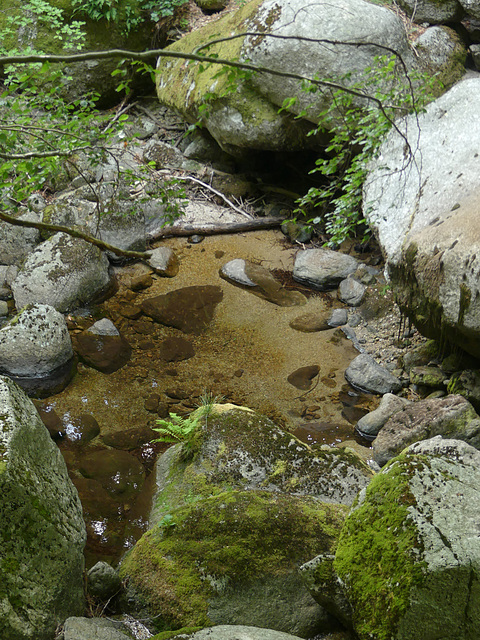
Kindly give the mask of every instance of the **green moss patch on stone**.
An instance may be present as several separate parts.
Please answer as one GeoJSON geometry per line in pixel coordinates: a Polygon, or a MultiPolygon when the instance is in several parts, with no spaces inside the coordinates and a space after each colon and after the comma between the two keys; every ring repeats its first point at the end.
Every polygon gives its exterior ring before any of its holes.
{"type": "Polygon", "coordinates": [[[416,465],[420,467],[425,464],[420,455],[414,459],[400,456],[387,467],[388,471],[375,477],[367,488],[365,495],[347,519],[340,537],[334,564],[336,572],[345,585],[349,601],[353,608],[355,629],[361,639],[387,640],[396,637],[395,632],[400,619],[409,606],[412,589],[423,582],[425,563],[421,562],[418,534],[409,516],[409,507],[415,505],[415,500],[409,488],[409,480],[416,465]]]}
{"type": "Polygon", "coordinates": [[[209,600],[227,586],[245,585],[268,576],[286,575],[295,571],[298,564],[307,560],[320,552],[331,552],[347,510],[344,506],[318,503],[314,498],[285,496],[259,491],[227,491],[170,512],[172,523],[168,528],[157,526],[146,533],[127,556],[121,567],[121,577],[128,577],[135,590],[151,604],[152,614],[160,616],[160,627],[173,629],[188,626],[203,626],[211,624],[208,615],[209,600]]]}
{"type": "MultiPolygon", "coordinates": [[[[244,120],[253,124],[278,118],[277,109],[251,88],[242,87],[242,93],[229,89],[231,73],[217,75],[222,68],[218,65],[206,65],[191,61],[160,58],[157,68],[157,91],[160,101],[167,106],[177,110],[193,122],[200,114],[198,107],[203,103],[223,102],[238,110],[244,120]]],[[[210,41],[243,32],[246,24],[256,12],[262,0],[252,0],[234,12],[230,12],[214,22],[189,34],[170,46],[166,49],[175,52],[193,52],[210,41]]],[[[204,48],[199,53],[203,55],[216,56],[223,59],[238,60],[245,40],[241,37],[204,48]]],[[[208,113],[208,107],[204,112],[205,117],[208,113]]]]}

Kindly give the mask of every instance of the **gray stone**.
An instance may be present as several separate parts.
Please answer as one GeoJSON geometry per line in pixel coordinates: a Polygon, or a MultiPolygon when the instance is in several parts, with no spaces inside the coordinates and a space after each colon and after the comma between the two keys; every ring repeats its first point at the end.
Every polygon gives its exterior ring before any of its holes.
{"type": "Polygon", "coordinates": [[[350,306],[356,307],[361,305],[364,299],[367,288],[365,285],[359,282],[354,277],[348,277],[340,282],[337,293],[339,300],[350,306]]]}
{"type": "Polygon", "coordinates": [[[353,610],[353,625],[360,638],[393,638],[397,640],[435,640],[439,638],[472,639],[480,636],[480,543],[478,519],[480,504],[480,453],[463,442],[438,437],[411,446],[388,465],[359,497],[358,504],[346,520],[336,552],[334,567],[353,610]]]}
{"type": "Polygon", "coordinates": [[[135,637],[125,625],[120,622],[104,618],[94,618],[70,617],[65,621],[64,630],[64,640],[135,640],[135,637]]]}
{"type": "Polygon", "coordinates": [[[250,287],[255,287],[256,283],[249,279],[245,272],[246,263],[244,259],[236,258],[223,265],[220,271],[221,276],[228,280],[240,285],[250,287]]]}
{"type": "Polygon", "coordinates": [[[110,278],[107,258],[97,247],[59,232],[38,247],[26,260],[12,285],[14,297],[17,308],[21,308],[27,304],[34,303],[48,304],[63,312],[84,305],[105,292],[110,284],[110,278]]]}
{"type": "MultiPolygon", "coordinates": [[[[447,339],[478,358],[480,354],[480,286],[478,276],[480,268],[480,234],[477,219],[480,197],[480,156],[478,152],[480,137],[480,78],[465,79],[427,107],[425,113],[407,118],[408,134],[417,159],[404,166],[405,139],[392,132],[388,135],[367,179],[364,191],[365,206],[374,205],[366,213],[386,256],[389,273],[399,306],[424,334],[440,341],[447,339]]],[[[404,131],[404,125],[400,120],[398,124],[404,131]]]]}
{"type": "Polygon", "coordinates": [[[480,44],[473,44],[471,45],[470,46],[470,51],[472,55],[473,61],[478,72],[480,69],[480,44]]]}
{"type": "Polygon", "coordinates": [[[332,327],[336,327],[341,326],[347,324],[348,320],[348,313],[346,309],[333,309],[328,319],[328,325],[332,327]]]}
{"type": "MultiPolygon", "coordinates": [[[[244,407],[227,404],[214,406],[215,413],[208,419],[208,427],[200,452],[196,457],[190,472],[225,487],[230,486],[243,490],[264,489],[274,492],[316,496],[317,500],[350,505],[360,489],[368,484],[371,477],[371,470],[352,450],[346,451],[325,445],[313,450],[309,446],[278,427],[269,419],[244,407]],[[282,473],[275,472],[281,468],[282,473]]],[[[161,456],[157,465],[157,484],[159,491],[172,490],[172,499],[178,502],[174,495],[184,493],[189,481],[183,478],[183,472],[177,476],[169,473],[177,467],[181,450],[177,445],[161,456]]],[[[158,522],[167,511],[158,505],[153,510],[152,522],[158,522]]]]}
{"type": "Polygon", "coordinates": [[[106,601],[119,593],[122,586],[121,580],[117,571],[107,563],[103,561],[98,561],[87,573],[87,589],[89,594],[94,597],[106,601]]]}
{"type": "MultiPolygon", "coordinates": [[[[0,260],[2,265],[15,265],[20,266],[27,256],[33,251],[35,247],[40,241],[40,233],[37,229],[15,226],[0,220],[0,260]]],[[[38,222],[40,220],[40,216],[32,211],[19,216],[20,219],[38,222]]]]}
{"type": "Polygon", "coordinates": [[[7,316],[9,311],[7,302],[3,300],[0,300],[0,317],[5,317],[7,316]]]}
{"type": "Polygon", "coordinates": [[[454,394],[460,394],[468,400],[478,409],[480,409],[480,370],[466,369],[454,374],[450,379],[447,386],[447,392],[454,394]]]}
{"type": "Polygon", "coordinates": [[[0,635],[3,640],[51,640],[57,627],[69,615],[82,613],[85,605],[83,589],[84,548],[86,537],[82,509],[77,492],[70,479],[61,453],[50,437],[33,404],[14,382],[5,377],[0,377],[0,405],[2,409],[0,421],[0,554],[2,565],[0,635]]]}
{"type": "Polygon", "coordinates": [[[370,437],[375,437],[390,417],[412,402],[390,393],[386,393],[381,400],[378,408],[362,417],[356,424],[356,429],[363,435],[370,437]]]}
{"type": "Polygon", "coordinates": [[[309,249],[297,253],[295,260],[293,274],[293,278],[297,281],[320,290],[326,290],[338,286],[340,282],[352,273],[354,273],[358,265],[358,261],[351,256],[327,249],[309,249]]]}
{"type": "Polygon", "coordinates": [[[46,376],[72,359],[73,355],[72,343],[64,317],[51,306],[40,304],[36,304],[27,307],[16,316],[0,330],[0,371],[7,374],[22,377],[39,377],[46,376]]]}
{"type": "MultiPolygon", "coordinates": [[[[246,38],[242,54],[254,63],[281,71],[288,71],[309,77],[332,78],[352,73],[351,82],[358,80],[362,70],[372,65],[375,56],[384,54],[377,45],[386,45],[396,50],[409,66],[412,60],[412,55],[401,20],[394,13],[383,7],[359,0],[336,1],[320,5],[308,5],[302,0],[292,0],[280,3],[276,0],[264,0],[251,20],[246,30],[262,31],[288,37],[297,35],[315,40],[327,39],[342,42],[361,42],[368,46],[328,45],[322,42],[300,41],[277,38],[257,38],[253,36],[246,38]]],[[[321,91],[311,94],[299,91],[300,82],[286,77],[281,80],[274,76],[264,74],[253,79],[253,83],[260,93],[277,106],[281,106],[286,97],[297,96],[297,101],[291,108],[296,115],[306,108],[309,119],[317,123],[318,114],[327,107],[331,98],[328,92],[321,91]]]]}
{"type": "Polygon", "coordinates": [[[355,388],[372,393],[377,393],[382,395],[386,393],[399,391],[402,387],[401,382],[386,369],[377,363],[371,355],[362,353],[353,360],[345,372],[345,378],[355,388]]]}
{"type": "Polygon", "coordinates": [[[103,318],[96,322],[90,327],[89,326],[88,332],[94,335],[105,336],[118,336],[120,335],[118,330],[115,326],[112,321],[107,318],[103,318]]]}
{"type": "Polygon", "coordinates": [[[300,640],[297,636],[293,636],[289,634],[274,630],[249,626],[235,625],[222,625],[224,624],[203,629],[194,633],[179,636],[175,636],[171,639],[178,638],[188,638],[188,640],[300,640]]]}
{"type": "Polygon", "coordinates": [[[458,0],[442,0],[442,2],[435,2],[435,0],[400,0],[399,5],[411,19],[417,23],[426,22],[433,24],[438,24],[457,21],[462,17],[463,12],[461,4],[458,0]]]}
{"type": "MultiPolygon", "coordinates": [[[[444,26],[436,26],[428,29],[417,38],[415,42],[416,51],[421,55],[421,65],[424,70],[431,74],[435,74],[439,81],[443,83],[446,88],[450,87],[463,77],[465,73],[465,64],[467,57],[467,50],[465,45],[460,36],[451,28],[444,26]]],[[[443,7],[443,3],[434,5],[443,7]]]]}
{"type": "Polygon", "coordinates": [[[151,251],[151,256],[147,261],[151,268],[159,275],[169,277],[173,277],[178,273],[179,265],[177,257],[174,251],[169,247],[158,247],[151,251]]]}
{"type": "Polygon", "coordinates": [[[477,0],[459,0],[460,4],[468,15],[468,16],[478,20],[480,19],[480,8],[479,4],[477,0]]]}
{"type": "Polygon", "coordinates": [[[410,404],[394,414],[383,426],[373,444],[374,459],[381,466],[412,443],[431,438],[437,435],[464,441],[476,448],[480,447],[479,422],[478,416],[470,403],[460,395],[451,395],[444,398],[434,399],[427,399],[410,404]]]}

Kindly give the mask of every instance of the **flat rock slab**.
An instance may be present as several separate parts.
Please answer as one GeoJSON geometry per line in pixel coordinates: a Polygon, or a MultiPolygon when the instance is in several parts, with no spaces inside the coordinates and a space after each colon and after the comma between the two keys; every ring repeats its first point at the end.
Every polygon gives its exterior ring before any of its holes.
{"type": "Polygon", "coordinates": [[[298,636],[294,636],[283,632],[267,629],[249,626],[237,625],[220,625],[203,629],[194,633],[181,635],[172,637],[172,640],[176,638],[182,638],[190,640],[299,640],[298,636]]]}
{"type": "Polygon", "coordinates": [[[278,280],[265,268],[260,265],[254,263],[243,259],[237,258],[225,264],[220,270],[219,275],[230,283],[244,287],[252,293],[272,303],[282,307],[288,307],[306,304],[307,300],[305,296],[299,292],[286,290],[278,280]]]}
{"type": "Polygon", "coordinates": [[[289,324],[290,327],[298,331],[306,333],[316,332],[331,329],[332,327],[328,322],[331,315],[330,310],[318,313],[312,313],[304,314],[293,319],[289,324]]]}
{"type": "Polygon", "coordinates": [[[212,321],[216,305],[223,299],[223,292],[219,286],[210,285],[187,287],[145,300],[141,305],[142,311],[159,323],[176,328],[187,334],[200,334],[212,321]]]}
{"type": "Polygon", "coordinates": [[[351,256],[338,252],[327,249],[309,249],[298,253],[295,260],[293,274],[293,278],[300,283],[307,285],[319,290],[326,290],[334,288],[338,286],[340,282],[356,271],[359,263],[356,259],[351,256]]]}
{"type": "Polygon", "coordinates": [[[309,390],[312,384],[312,380],[319,374],[320,368],[318,365],[311,365],[309,366],[301,367],[292,373],[287,377],[287,381],[295,387],[300,390],[309,390]]]}

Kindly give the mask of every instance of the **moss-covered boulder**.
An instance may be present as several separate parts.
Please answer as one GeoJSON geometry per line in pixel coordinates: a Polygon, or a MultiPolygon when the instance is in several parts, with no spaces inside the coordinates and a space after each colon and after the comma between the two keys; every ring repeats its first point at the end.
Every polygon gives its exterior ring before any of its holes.
{"type": "Polygon", "coordinates": [[[190,460],[185,460],[185,446],[178,445],[168,450],[157,463],[157,483],[158,491],[152,520],[157,522],[174,506],[179,506],[195,496],[205,497],[232,488],[243,490],[262,490],[291,495],[311,495],[324,502],[351,505],[358,492],[367,485],[373,476],[372,469],[350,448],[343,449],[327,446],[311,447],[277,426],[269,419],[247,408],[228,404],[213,406],[207,418],[202,419],[189,450],[190,460]]]}
{"type": "MultiPolygon", "coordinates": [[[[183,38],[169,47],[169,51],[218,55],[219,59],[247,59],[262,67],[307,77],[334,78],[350,72],[356,75],[372,64],[374,57],[385,52],[374,44],[390,46],[401,54],[408,63],[412,57],[401,20],[390,10],[362,0],[336,0],[321,7],[298,0],[252,0],[232,12],[183,38]],[[314,41],[323,38],[371,45],[356,48],[353,56],[351,46],[328,45],[314,41]],[[208,42],[219,39],[224,40],[208,47],[208,42]],[[269,32],[279,37],[265,37],[269,32]],[[246,31],[259,35],[245,36],[246,31]]],[[[332,97],[329,91],[302,93],[299,80],[262,73],[247,80],[243,75],[237,84],[231,84],[232,73],[218,75],[219,67],[214,65],[204,69],[196,62],[161,57],[157,67],[157,92],[161,102],[179,112],[191,122],[201,121],[223,149],[231,153],[239,153],[242,149],[290,151],[318,145],[319,141],[306,135],[322,110],[330,104],[332,97]],[[295,96],[299,99],[289,107],[295,115],[306,110],[307,119],[294,120],[288,113],[277,113],[284,101],[295,96]]]]}
{"type": "Polygon", "coordinates": [[[0,637],[4,640],[52,640],[56,629],[68,616],[83,614],[85,602],[83,588],[83,550],[86,538],[82,509],[77,492],[70,479],[62,456],[39,417],[33,404],[18,386],[6,377],[0,377],[0,637]]]}
{"type": "Polygon", "coordinates": [[[357,504],[348,517],[342,530],[335,557],[334,566],[353,611],[353,625],[360,640],[437,640],[441,638],[472,640],[480,636],[480,544],[478,521],[480,502],[480,453],[465,443],[454,440],[443,440],[438,436],[430,440],[415,444],[389,463],[360,496],[357,504]]]}
{"type": "MultiPolygon", "coordinates": [[[[80,48],[86,51],[96,51],[110,49],[120,49],[143,50],[151,44],[153,24],[147,12],[140,11],[138,0],[118,0],[115,4],[117,15],[115,20],[91,20],[85,12],[78,9],[71,0],[48,0],[44,3],[16,0],[4,0],[0,17],[0,32],[2,36],[2,45],[6,50],[23,51],[30,48],[37,52],[63,55],[75,53],[80,48]],[[133,24],[137,19],[138,23],[133,29],[133,24]]],[[[119,82],[117,77],[112,78],[111,73],[117,66],[118,60],[95,60],[64,66],[61,78],[56,80],[56,84],[63,84],[64,95],[70,100],[80,99],[91,90],[101,94],[103,104],[113,104],[118,101],[118,94],[114,91],[119,82]]]]}
{"type": "Polygon", "coordinates": [[[121,566],[121,577],[128,579],[130,589],[136,593],[137,600],[145,602],[148,615],[154,616],[159,629],[176,629],[187,626],[202,626],[214,624],[242,624],[274,629],[307,638],[332,625],[332,620],[308,593],[297,572],[297,566],[320,551],[327,552],[333,548],[347,510],[346,506],[321,503],[313,497],[282,495],[270,492],[230,490],[198,500],[192,496],[187,506],[171,510],[168,517],[148,531],[128,554],[121,566]]]}

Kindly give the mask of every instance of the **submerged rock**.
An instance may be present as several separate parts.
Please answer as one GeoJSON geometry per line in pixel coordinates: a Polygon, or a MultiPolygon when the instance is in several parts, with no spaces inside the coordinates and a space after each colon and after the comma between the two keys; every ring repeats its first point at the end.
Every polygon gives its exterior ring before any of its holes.
{"type": "Polygon", "coordinates": [[[213,318],[216,306],[223,298],[223,292],[219,286],[206,285],[204,286],[192,286],[172,291],[166,294],[144,300],[141,305],[142,311],[156,321],[166,325],[174,327],[188,334],[199,334],[209,325],[213,318]]]}
{"type": "Polygon", "coordinates": [[[229,282],[238,285],[243,286],[249,291],[256,295],[282,307],[288,307],[306,304],[307,300],[304,295],[297,291],[288,291],[282,285],[268,270],[261,266],[245,260],[237,258],[225,264],[220,270],[220,276],[229,282]]]}
{"type": "Polygon", "coordinates": [[[126,364],[129,360],[131,356],[131,348],[128,342],[120,333],[112,322],[106,318],[96,322],[89,328],[74,337],[75,348],[80,358],[88,365],[104,373],[109,374],[115,372],[126,364]]]}
{"type": "Polygon", "coordinates": [[[0,420],[0,568],[1,572],[0,595],[0,635],[3,640],[51,640],[57,627],[69,615],[82,613],[85,605],[83,587],[84,549],[86,534],[81,507],[77,492],[69,478],[63,458],[40,419],[33,404],[15,383],[5,377],[0,377],[0,404],[2,408],[0,420]]]}
{"type": "Polygon", "coordinates": [[[440,638],[466,639],[480,637],[480,539],[478,535],[478,513],[480,506],[480,453],[463,442],[437,437],[411,446],[387,466],[360,495],[358,503],[345,521],[336,552],[334,566],[352,610],[353,626],[360,640],[375,638],[391,638],[395,640],[436,640],[440,638]]]}
{"type": "Polygon", "coordinates": [[[301,367],[292,373],[287,377],[287,381],[298,389],[303,390],[307,390],[311,387],[313,379],[319,374],[320,368],[318,365],[311,365],[309,366],[301,367]]]}

